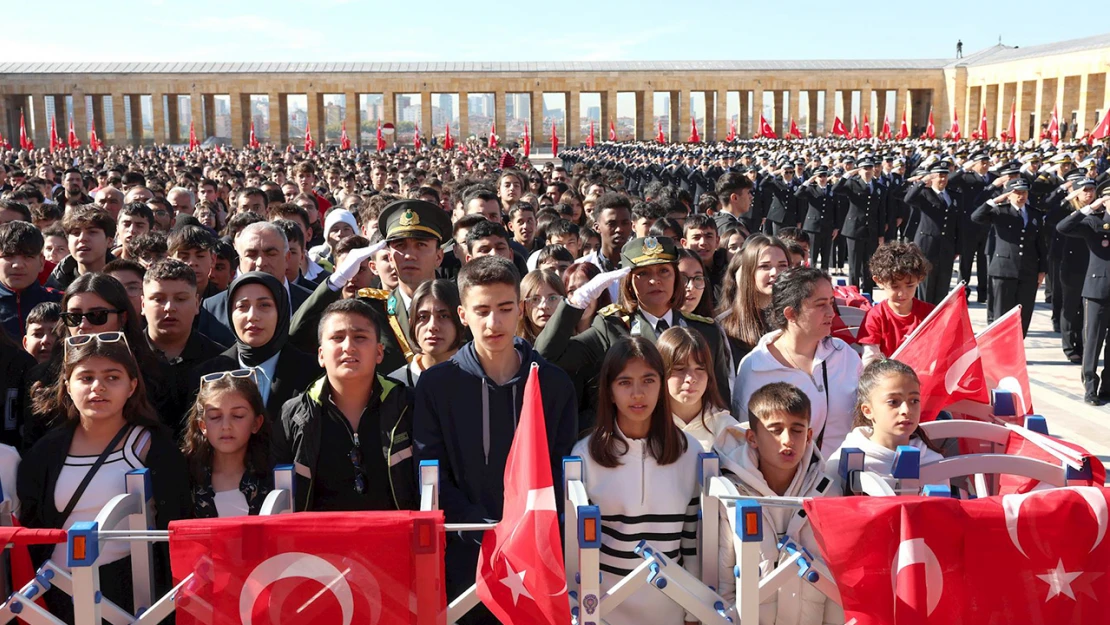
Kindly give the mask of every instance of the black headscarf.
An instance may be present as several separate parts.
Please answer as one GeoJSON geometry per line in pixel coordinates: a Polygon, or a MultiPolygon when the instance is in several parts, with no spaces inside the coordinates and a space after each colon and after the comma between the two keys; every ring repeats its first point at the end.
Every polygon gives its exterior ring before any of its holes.
{"type": "Polygon", "coordinates": [[[253,347],[243,342],[236,332],[236,342],[241,361],[248,366],[257,366],[276,355],[288,341],[291,315],[288,295],[282,283],[271,275],[263,272],[251,272],[240,275],[229,285],[227,305],[229,326],[234,330],[235,326],[232,316],[235,306],[235,292],[239,287],[249,284],[259,284],[271,291],[277,308],[278,322],[273,336],[270,341],[260,347],[253,347]]]}

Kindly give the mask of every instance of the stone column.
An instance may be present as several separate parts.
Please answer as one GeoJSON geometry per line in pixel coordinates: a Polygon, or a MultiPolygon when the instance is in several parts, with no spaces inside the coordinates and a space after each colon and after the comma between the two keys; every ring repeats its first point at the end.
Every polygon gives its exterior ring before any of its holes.
{"type": "Polygon", "coordinates": [[[831,135],[836,116],[835,109],[836,102],[835,89],[828,87],[825,91],[823,130],[826,136],[831,135]]]}
{"type": "Polygon", "coordinates": [[[137,94],[133,94],[125,97],[130,98],[130,125],[133,145],[142,145],[144,140],[144,131],[142,123],[142,116],[141,95],[137,94]]]}
{"type": "Polygon", "coordinates": [[[683,128],[689,129],[689,91],[669,91],[670,98],[669,137],[670,142],[680,142],[684,141],[683,128]],[[686,118],[686,124],[681,123],[686,118]],[[685,94],[685,102],[683,99],[683,94],[685,94]]]}
{"type": "Polygon", "coordinates": [[[506,134],[507,124],[507,118],[506,95],[504,91],[496,91],[494,94],[494,107],[495,109],[494,122],[500,145],[507,140],[506,134]]]}
{"type": "MultiPolygon", "coordinates": [[[[88,113],[85,94],[83,90],[75,90],[72,95],[73,101],[73,111],[74,127],[77,138],[81,141],[83,146],[88,146],[88,140],[87,132],[88,124],[88,113]]],[[[0,121],[5,118],[0,113],[0,121]]]]}
{"type": "Polygon", "coordinates": [[[887,90],[880,90],[877,92],[876,105],[876,116],[872,123],[873,131],[874,129],[876,135],[882,130],[883,124],[887,116],[887,90]]]}
{"type": "Polygon", "coordinates": [[[1050,117],[1051,111],[1047,106],[1050,99],[1045,97],[1045,90],[1047,85],[1043,76],[1036,79],[1035,91],[1034,108],[1033,133],[1030,138],[1037,138],[1041,130],[1042,123],[1047,121],[1050,117]]]}
{"type": "Polygon", "coordinates": [[[123,146],[128,145],[128,122],[125,107],[125,102],[128,96],[120,93],[116,93],[111,96],[112,98],[113,119],[114,129],[112,141],[114,145],[123,146]]]}
{"type": "MultiPolygon", "coordinates": [[[[861,130],[863,123],[863,119],[865,115],[871,124],[873,134],[876,134],[875,124],[875,120],[872,114],[872,97],[873,91],[870,86],[866,86],[861,91],[860,118],[861,130]]],[[[879,127],[881,130],[881,123],[879,127]]]]}
{"type": "Polygon", "coordinates": [[[638,140],[646,141],[651,139],[654,135],[654,93],[651,89],[637,93],[636,119],[637,131],[634,136],[638,140]]]}
{"type": "MultiPolygon", "coordinates": [[[[282,104],[284,97],[282,94],[270,93],[268,96],[269,120],[268,132],[265,136],[265,141],[274,145],[285,146],[288,142],[286,136],[283,141],[282,132],[285,119],[282,109],[282,104]]],[[[261,134],[261,129],[256,128],[256,132],[261,134]]]]}
{"type": "Polygon", "coordinates": [[[764,105],[763,90],[761,86],[756,86],[753,91],[750,133],[746,133],[744,137],[749,137],[760,131],[760,118],[763,114],[764,105]]]}
{"type": "Polygon", "coordinates": [[[168,138],[165,120],[165,113],[164,94],[160,93],[154,93],[151,95],[152,101],[152,121],[153,139],[156,144],[164,144],[168,143],[168,138]]]}
{"type": "Polygon", "coordinates": [[[818,91],[814,90],[806,90],[807,98],[807,122],[806,133],[817,136],[818,109],[818,91]]]}
{"type": "Polygon", "coordinates": [[[313,139],[318,146],[324,146],[326,142],[325,113],[323,98],[324,93],[316,92],[310,92],[306,94],[307,104],[307,113],[313,135],[313,139]]]}
{"type": "Polygon", "coordinates": [[[26,116],[25,124],[28,135],[33,137],[36,147],[49,147],[49,121],[47,120],[45,102],[45,94],[37,93],[30,95],[31,103],[31,109],[30,114],[26,116]],[[34,123],[33,133],[32,131],[32,118],[34,123]]]}
{"type": "Polygon", "coordinates": [[[722,141],[728,136],[730,124],[729,123],[727,103],[728,93],[727,89],[718,89],[715,93],[715,122],[713,132],[710,136],[710,140],[715,141],[722,141]]]}
{"type": "Polygon", "coordinates": [[[600,101],[600,112],[598,124],[598,128],[594,133],[599,142],[608,139],[608,125],[611,118],[615,123],[616,91],[602,91],[599,93],[600,101]]]}
{"type": "MultiPolygon", "coordinates": [[[[1067,92],[1066,91],[1066,75],[1059,75],[1056,80],[1057,87],[1055,100],[1052,105],[1057,114],[1059,122],[1068,121],[1069,125],[1067,129],[1068,133],[1072,130],[1070,127],[1070,115],[1065,114],[1067,92]]],[[[1065,139],[1063,129],[1061,127],[1061,139],[1065,139]]],[[[1051,119],[1051,112],[1048,118],[1051,119]]]]}
{"type": "Polygon", "coordinates": [[[204,94],[201,99],[203,106],[204,134],[201,135],[198,128],[198,141],[203,143],[206,138],[210,136],[216,136],[217,130],[215,120],[215,98],[214,94],[204,94]]]}
{"type": "Polygon", "coordinates": [[[469,134],[469,110],[468,93],[461,91],[458,95],[458,103],[459,119],[458,136],[453,138],[457,141],[463,141],[469,134]]]}
{"type": "MultiPolygon", "coordinates": [[[[993,131],[989,136],[998,136],[1006,127],[1008,123],[1010,97],[1008,96],[1005,82],[998,85],[998,94],[996,123],[993,131]]],[[[988,119],[988,128],[992,120],[988,119]]]]}
{"type": "Polygon", "coordinates": [[[789,121],[793,119],[798,126],[800,132],[805,132],[806,125],[802,123],[801,92],[798,88],[793,88],[789,90],[789,102],[788,106],[789,112],[787,116],[784,132],[788,132],[790,127],[789,121]]]}
{"type": "Polygon", "coordinates": [[[198,140],[202,140],[205,136],[204,97],[199,91],[193,90],[190,94],[190,107],[191,113],[190,122],[192,130],[195,134],[198,140]]]}
{"type": "Polygon", "coordinates": [[[245,146],[247,142],[245,137],[249,132],[249,95],[233,92],[229,94],[230,107],[230,137],[233,147],[241,148],[245,146]],[[244,96],[248,99],[246,106],[243,100],[244,96]]]}
{"type": "MultiPolygon", "coordinates": [[[[382,97],[382,124],[390,123],[396,125],[396,96],[395,92],[383,90],[382,97]]],[[[396,144],[396,131],[391,138],[393,144],[396,144]]],[[[383,133],[383,139],[386,137],[383,133]]]]}
{"type": "MultiPolygon", "coordinates": [[[[581,124],[581,93],[577,91],[566,92],[566,127],[565,136],[560,139],[561,144],[568,147],[577,145],[585,140],[581,124]]],[[[605,136],[602,132],[600,127],[595,127],[595,140],[599,142],[603,140],[605,136]]],[[[605,92],[601,95],[605,97],[605,92]]],[[[550,134],[549,128],[547,134],[550,134]]]]}
{"type": "Polygon", "coordinates": [[[1094,107],[1090,106],[1091,102],[1091,83],[1089,73],[1083,73],[1080,77],[1080,86],[1078,96],[1076,127],[1074,133],[1075,137],[1081,136],[1084,131],[1089,128],[1093,128],[1095,115],[1094,114],[1094,107]]]}
{"type": "Polygon", "coordinates": [[[743,138],[747,138],[751,136],[751,122],[752,106],[749,102],[749,96],[751,92],[748,90],[741,90],[739,93],[739,106],[738,133],[739,137],[743,138]]]}
{"type": "Polygon", "coordinates": [[[852,98],[854,90],[849,89],[841,90],[841,101],[843,117],[843,124],[851,131],[853,111],[852,98]]]}
{"type": "Polygon", "coordinates": [[[1002,98],[1000,93],[1001,85],[984,85],[986,114],[988,125],[988,136],[998,136],[998,131],[997,120],[1002,98]]]}
{"type": "MultiPolygon", "coordinates": [[[[361,119],[359,104],[359,94],[355,92],[345,92],[345,119],[347,132],[353,147],[361,146],[361,119]]],[[[431,136],[431,127],[429,126],[428,134],[431,136]]]]}
{"type": "MultiPolygon", "coordinates": [[[[1110,114],[1110,73],[1108,73],[1104,76],[1103,87],[1103,98],[1102,102],[1101,117],[1110,114]]],[[[1102,117],[1098,118],[1101,120],[1102,117]]]]}
{"type": "Polygon", "coordinates": [[[65,94],[58,94],[54,96],[56,126],[58,137],[62,141],[63,145],[67,145],[68,133],[68,108],[65,94]]]}
{"type": "Polygon", "coordinates": [[[433,135],[432,94],[429,92],[420,92],[421,104],[421,117],[420,130],[422,135],[429,138],[433,135]]]}
{"type": "Polygon", "coordinates": [[[776,89],[773,93],[773,115],[774,119],[771,123],[772,128],[779,137],[785,136],[787,127],[784,117],[784,91],[776,89]]]}
{"type": "Polygon", "coordinates": [[[98,140],[106,144],[108,139],[106,131],[106,127],[104,109],[104,99],[109,96],[98,94],[93,96],[92,110],[93,126],[96,131],[98,140]]]}
{"type": "MultiPolygon", "coordinates": [[[[913,116],[914,112],[913,107],[913,101],[912,92],[908,87],[899,91],[899,96],[901,100],[902,110],[906,120],[907,126],[912,135],[913,127],[913,116]]],[[[897,127],[900,128],[901,120],[900,116],[897,127]]],[[[896,130],[894,134],[898,134],[896,130]]]]}
{"type": "Polygon", "coordinates": [[[172,94],[167,97],[166,107],[168,120],[167,135],[167,142],[171,144],[176,144],[181,143],[179,103],[179,96],[176,94],[172,94]]]}

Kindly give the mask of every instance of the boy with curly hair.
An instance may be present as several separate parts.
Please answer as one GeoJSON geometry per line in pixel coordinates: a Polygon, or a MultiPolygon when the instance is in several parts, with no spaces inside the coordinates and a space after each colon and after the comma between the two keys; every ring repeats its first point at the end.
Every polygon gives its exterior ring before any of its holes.
{"type": "Polygon", "coordinates": [[[887,294],[887,298],[869,310],[860,327],[856,341],[863,346],[863,363],[865,367],[872,361],[890,357],[910,333],[925,319],[935,306],[915,297],[917,286],[929,273],[931,265],[917,246],[911,243],[887,242],[880,246],[872,256],[868,265],[874,280],[887,294]]]}

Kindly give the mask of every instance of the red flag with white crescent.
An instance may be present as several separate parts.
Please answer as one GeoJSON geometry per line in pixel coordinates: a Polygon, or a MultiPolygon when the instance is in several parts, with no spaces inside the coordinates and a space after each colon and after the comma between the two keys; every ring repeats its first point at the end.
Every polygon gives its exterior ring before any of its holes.
{"type": "Polygon", "coordinates": [[[848,137],[849,133],[848,131],[839,117],[835,117],[832,128],[832,134],[838,136],[844,137],[848,137]]]}
{"type": "Polygon", "coordinates": [[[50,118],[50,152],[53,152],[63,147],[56,130],[55,118],[50,118]]]}
{"type": "Polygon", "coordinates": [[[488,140],[488,148],[496,148],[498,144],[498,138],[496,132],[496,127],[494,123],[495,122],[491,122],[490,132],[488,140]]]}
{"type": "Polygon", "coordinates": [[[950,129],[949,134],[952,140],[958,141],[961,137],[961,129],[959,124],[958,115],[958,111],[953,111],[953,120],[950,129]]]}
{"type": "Polygon", "coordinates": [[[981,116],[978,129],[979,133],[980,139],[985,140],[988,138],[988,125],[985,107],[981,108],[981,116]]]}
{"type": "Polygon", "coordinates": [[[99,140],[96,131],[95,124],[91,129],[89,138],[90,148],[94,153],[98,152],[102,146],[102,144],[99,140]]]}
{"type": "Polygon", "coordinates": [[[82,142],[78,138],[76,134],[72,114],[69,118],[67,140],[68,148],[77,148],[81,146],[82,142]]]}
{"type": "Polygon", "coordinates": [[[866,113],[863,114],[862,129],[862,137],[866,139],[872,138],[872,131],[870,123],[868,117],[866,113]]]}
{"type": "Polygon", "coordinates": [[[310,122],[306,121],[306,125],[304,137],[304,149],[306,152],[314,149],[316,144],[313,138],[311,133],[310,122]]]}
{"type": "Polygon", "coordinates": [[[733,141],[737,139],[737,135],[736,120],[733,118],[730,122],[730,126],[728,136],[726,137],[726,141],[733,141]]]}
{"type": "Polygon", "coordinates": [[[852,124],[851,137],[853,139],[859,139],[861,136],[858,120],[856,115],[852,115],[852,124]]]}
{"type": "Polygon", "coordinates": [[[378,152],[384,151],[386,148],[386,143],[383,134],[382,123],[379,118],[378,122],[376,138],[376,148],[378,152]]]}
{"type": "MultiPolygon", "coordinates": [[[[341,126],[340,149],[344,151],[351,149],[351,143],[346,130],[345,121],[341,126]]],[[[253,134],[253,121],[252,123],[252,136],[253,134]]]]}
{"type": "Polygon", "coordinates": [[[524,126],[523,147],[523,151],[526,158],[530,156],[531,144],[530,130],[527,122],[525,122],[524,126]]]}
{"type": "Polygon", "coordinates": [[[933,310],[903,342],[891,357],[910,366],[917,372],[920,382],[922,421],[933,421],[940,410],[957,401],[965,399],[989,404],[989,391],[984,374],[977,341],[970,322],[965,289],[961,283],[933,310]]]}
{"type": "Polygon", "coordinates": [[[772,139],[777,138],[777,134],[769,123],[762,114],[760,117],[760,132],[761,136],[772,139]]]}
{"type": "Polygon", "coordinates": [[[660,143],[664,143],[666,142],[661,121],[658,124],[658,131],[656,139],[660,143]]]}
{"type": "Polygon", "coordinates": [[[933,119],[933,112],[931,108],[930,109],[927,127],[926,126],[925,136],[930,139],[935,139],[936,135],[935,127],[933,119]]]}
{"type": "Polygon", "coordinates": [[[260,143],[257,139],[253,118],[250,125],[249,143],[249,147],[253,149],[257,149],[260,147],[260,143]]]}
{"type": "Polygon", "coordinates": [[[907,117],[906,112],[904,109],[899,131],[895,138],[898,140],[903,140],[909,136],[909,127],[907,121],[907,117]]]}
{"type": "Polygon", "coordinates": [[[34,144],[32,140],[30,140],[27,134],[23,112],[21,110],[20,121],[20,147],[24,150],[34,150],[34,144]]]}
{"type": "Polygon", "coordinates": [[[1059,143],[1060,139],[1060,125],[1057,107],[1055,106],[1047,129],[1048,137],[1054,145],[1059,143]]]}
{"type": "Polygon", "coordinates": [[[199,148],[199,142],[196,135],[195,130],[194,122],[191,121],[190,124],[189,143],[188,147],[189,151],[194,151],[199,148]]]}
{"type": "Polygon", "coordinates": [[[450,122],[446,125],[446,130],[444,142],[444,149],[449,150],[453,149],[454,145],[454,140],[451,134],[450,122]]]}
{"type": "Polygon", "coordinates": [[[414,123],[414,148],[416,151],[420,151],[422,144],[420,133],[419,125],[414,123]]]}
{"type": "Polygon", "coordinates": [[[589,132],[586,143],[588,148],[593,148],[595,144],[594,127],[594,123],[591,119],[590,124],[589,132]]]}
{"type": "Polygon", "coordinates": [[[1110,136],[1110,109],[1103,111],[1101,119],[1094,129],[1092,130],[1089,138],[1093,140],[1099,140],[1110,136]]]}
{"type": "Polygon", "coordinates": [[[792,138],[799,139],[804,138],[794,119],[791,117],[790,128],[789,134],[792,138]]]}
{"type": "Polygon", "coordinates": [[[699,143],[701,140],[698,130],[695,118],[691,117],[691,134],[689,138],[689,142],[695,143],[699,143]]]}
{"type": "Polygon", "coordinates": [[[544,417],[538,365],[532,364],[525,388],[522,411],[505,466],[504,477],[504,506],[501,520],[493,531],[487,531],[484,537],[476,574],[477,592],[483,603],[501,622],[516,625],[564,625],[571,622],[560,536],[558,507],[556,503],[544,417]]]}
{"type": "Polygon", "coordinates": [[[613,142],[617,142],[617,134],[614,122],[610,119],[609,130],[609,141],[613,142]]]}
{"type": "Polygon", "coordinates": [[[553,156],[557,156],[558,154],[559,139],[554,121],[553,121],[551,125],[551,134],[552,152],[553,156]]]}
{"type": "Polygon", "coordinates": [[[891,127],[889,117],[884,115],[884,120],[881,133],[880,134],[880,138],[888,141],[891,137],[891,127]]]}

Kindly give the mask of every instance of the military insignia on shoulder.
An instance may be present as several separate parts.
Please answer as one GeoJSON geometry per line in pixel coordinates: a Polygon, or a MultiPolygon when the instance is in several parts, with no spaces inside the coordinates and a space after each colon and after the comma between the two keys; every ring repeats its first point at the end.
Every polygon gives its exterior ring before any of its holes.
{"type": "Polygon", "coordinates": [[[362,288],[357,293],[357,297],[384,301],[390,296],[390,291],[382,289],[368,288],[362,288]]]}
{"type": "Polygon", "coordinates": [[[1103,223],[1103,226],[1102,226],[1104,230],[1110,230],[1110,223],[1103,223]]]}
{"type": "Polygon", "coordinates": [[[691,313],[681,312],[682,316],[687,319],[704,323],[711,324],[715,323],[714,319],[704,316],[691,313]]]}
{"type": "Polygon", "coordinates": [[[620,314],[623,312],[621,308],[618,304],[611,304],[602,309],[597,312],[604,316],[611,316],[620,314]]]}

